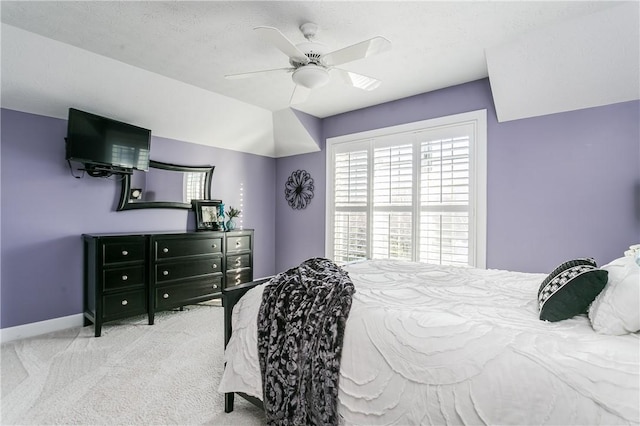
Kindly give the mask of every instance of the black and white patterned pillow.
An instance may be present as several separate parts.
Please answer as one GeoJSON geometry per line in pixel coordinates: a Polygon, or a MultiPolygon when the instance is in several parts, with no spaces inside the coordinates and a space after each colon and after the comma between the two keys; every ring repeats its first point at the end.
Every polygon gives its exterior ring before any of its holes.
{"type": "Polygon", "coordinates": [[[598,269],[594,260],[589,258],[584,258],[567,261],[556,268],[545,278],[538,291],[538,306],[541,320],[554,322],[570,318],[579,314],[586,313],[589,306],[606,285],[608,273],[604,270],[598,269]]]}
{"type": "Polygon", "coordinates": [[[540,294],[550,281],[561,273],[567,270],[576,266],[583,265],[587,265],[597,267],[596,261],[592,258],[577,258],[579,259],[570,260],[565,262],[561,264],[552,271],[545,279],[540,286],[538,292],[538,297],[540,297],[540,294]]]}

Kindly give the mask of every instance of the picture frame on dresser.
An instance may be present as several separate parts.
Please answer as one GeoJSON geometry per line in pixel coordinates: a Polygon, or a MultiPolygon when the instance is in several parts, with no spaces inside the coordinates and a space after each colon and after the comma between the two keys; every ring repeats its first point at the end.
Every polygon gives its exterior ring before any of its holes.
{"type": "Polygon", "coordinates": [[[221,230],[219,224],[219,209],[222,204],[222,200],[191,200],[192,207],[195,212],[196,226],[196,231],[216,231],[221,230]]]}

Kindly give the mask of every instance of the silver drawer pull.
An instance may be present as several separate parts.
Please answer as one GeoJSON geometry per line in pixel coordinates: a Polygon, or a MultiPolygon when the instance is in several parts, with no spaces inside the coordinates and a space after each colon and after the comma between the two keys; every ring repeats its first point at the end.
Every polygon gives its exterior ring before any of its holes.
{"type": "Polygon", "coordinates": [[[217,289],[218,287],[217,283],[216,285],[215,283],[213,286],[213,289],[217,289]]]}
{"type": "Polygon", "coordinates": [[[241,245],[241,242],[240,241],[236,241],[236,244],[234,245],[239,246],[241,245]]]}
{"type": "Polygon", "coordinates": [[[163,293],[163,298],[166,299],[170,298],[169,297],[169,294],[165,293],[164,295],[163,293]]]}
{"type": "Polygon", "coordinates": [[[163,253],[168,253],[169,251],[170,250],[166,247],[162,249],[163,253]]]}
{"type": "Polygon", "coordinates": [[[212,246],[212,248],[216,249],[218,247],[217,244],[214,243],[212,246]]]}
{"type": "Polygon", "coordinates": [[[218,265],[214,263],[213,265],[212,263],[212,269],[216,269],[218,266],[218,265]]]}
{"type": "Polygon", "coordinates": [[[122,278],[123,282],[124,281],[128,280],[128,276],[127,275],[123,275],[122,278]]]}
{"type": "Polygon", "coordinates": [[[236,278],[236,284],[240,284],[241,280],[240,278],[236,278]]]}
{"type": "Polygon", "coordinates": [[[237,264],[235,265],[240,265],[241,263],[241,258],[237,258],[235,262],[237,264]]]}
{"type": "Polygon", "coordinates": [[[123,250],[122,253],[123,256],[127,256],[129,254],[127,250],[123,250]]]}
{"type": "Polygon", "coordinates": [[[129,303],[128,302],[125,298],[125,300],[122,300],[121,304],[124,306],[125,306],[129,303]]]}
{"type": "Polygon", "coordinates": [[[169,275],[169,271],[165,270],[161,273],[165,276],[169,275]]]}

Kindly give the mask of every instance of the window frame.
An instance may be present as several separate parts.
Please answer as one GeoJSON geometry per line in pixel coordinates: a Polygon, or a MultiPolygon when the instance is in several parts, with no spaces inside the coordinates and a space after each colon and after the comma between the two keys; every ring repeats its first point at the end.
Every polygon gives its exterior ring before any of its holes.
{"type": "MultiPolygon", "coordinates": [[[[376,129],[329,138],[326,141],[326,190],[325,233],[325,256],[333,259],[334,241],[334,213],[335,208],[334,191],[334,156],[336,152],[352,151],[355,149],[344,149],[347,145],[370,146],[373,140],[380,141],[397,137],[413,139],[415,134],[427,131],[446,131],[449,126],[472,125],[473,140],[470,146],[469,163],[469,220],[470,224],[469,245],[469,265],[480,268],[486,268],[487,204],[487,109],[468,112],[376,129]]],[[[414,224],[412,231],[413,249],[413,258],[417,260],[418,242],[418,229],[415,225],[420,208],[414,196],[413,200],[414,224]]],[[[367,206],[369,220],[373,212],[372,193],[372,173],[368,177],[368,188],[369,194],[367,206]]],[[[371,257],[371,238],[369,234],[369,243],[367,249],[367,258],[371,257]]],[[[373,159],[369,157],[369,172],[373,171],[373,159]]],[[[415,195],[419,185],[414,185],[414,195],[415,195]]]]}

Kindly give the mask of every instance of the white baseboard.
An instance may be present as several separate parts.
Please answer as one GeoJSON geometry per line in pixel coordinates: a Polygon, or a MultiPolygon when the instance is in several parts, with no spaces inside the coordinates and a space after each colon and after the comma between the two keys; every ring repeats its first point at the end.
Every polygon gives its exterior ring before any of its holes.
{"type": "Polygon", "coordinates": [[[84,323],[84,314],[76,314],[68,316],[12,327],[0,329],[0,343],[8,342],[40,335],[75,327],[82,327],[84,323]]]}

